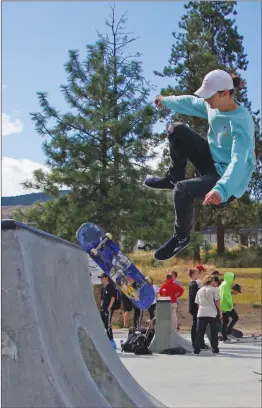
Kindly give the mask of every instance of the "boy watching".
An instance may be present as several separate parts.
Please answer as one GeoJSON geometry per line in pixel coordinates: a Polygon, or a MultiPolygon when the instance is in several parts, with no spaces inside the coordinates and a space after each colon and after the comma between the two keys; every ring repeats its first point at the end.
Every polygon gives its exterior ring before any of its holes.
{"type": "Polygon", "coordinates": [[[232,286],[235,278],[235,274],[231,272],[224,272],[224,280],[221,284],[219,288],[219,292],[221,309],[223,315],[222,326],[222,338],[225,343],[230,343],[233,341],[227,337],[227,334],[231,334],[232,329],[236,323],[239,319],[237,314],[234,308],[232,295],[232,291],[237,293],[241,293],[241,288],[237,285],[237,290],[233,289],[236,285],[232,286]],[[231,319],[230,325],[229,323],[230,317],[231,319]]]}
{"type": "Polygon", "coordinates": [[[160,296],[167,296],[171,298],[172,318],[175,330],[177,330],[177,301],[179,297],[183,295],[184,291],[184,288],[183,288],[172,280],[174,279],[170,273],[166,275],[166,279],[162,286],[160,287],[159,292],[160,296]]]}
{"type": "Polygon", "coordinates": [[[113,312],[114,312],[113,307],[116,297],[116,293],[114,285],[109,281],[109,278],[107,274],[103,273],[97,278],[100,278],[101,280],[102,285],[101,290],[101,305],[100,314],[108,337],[114,349],[116,349],[116,344],[113,337],[113,333],[111,324],[113,312]]]}

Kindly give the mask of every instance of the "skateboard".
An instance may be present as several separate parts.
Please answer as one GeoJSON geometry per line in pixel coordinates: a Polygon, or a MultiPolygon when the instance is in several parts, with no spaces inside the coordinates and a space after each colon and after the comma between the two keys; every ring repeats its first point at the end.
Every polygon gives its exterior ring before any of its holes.
{"type": "Polygon", "coordinates": [[[237,329],[235,329],[233,328],[230,334],[234,337],[238,339],[243,337],[243,332],[237,329]]]}
{"type": "Polygon", "coordinates": [[[95,224],[89,222],[81,225],[76,233],[76,238],[81,246],[89,255],[93,260],[112,280],[120,289],[132,302],[136,307],[143,310],[149,308],[155,299],[155,295],[153,287],[145,278],[145,277],[120,249],[118,245],[114,242],[110,233],[106,233],[103,229],[95,224]]]}
{"type": "Polygon", "coordinates": [[[261,334],[259,335],[251,334],[247,336],[244,336],[242,331],[233,328],[231,332],[231,334],[235,339],[236,337],[237,341],[243,343],[248,342],[252,342],[261,340],[261,334]]]}

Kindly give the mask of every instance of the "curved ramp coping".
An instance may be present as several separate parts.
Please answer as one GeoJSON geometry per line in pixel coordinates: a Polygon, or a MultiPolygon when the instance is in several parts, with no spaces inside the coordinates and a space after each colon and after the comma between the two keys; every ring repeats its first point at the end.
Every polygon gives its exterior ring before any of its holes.
{"type": "Polygon", "coordinates": [[[118,356],[114,351],[105,333],[93,294],[89,271],[87,254],[77,245],[13,220],[2,220],[2,227],[2,406],[7,407],[78,407],[147,407],[165,407],[161,403],[145,391],[134,379],[121,362],[118,356]]]}
{"type": "Polygon", "coordinates": [[[190,341],[186,339],[175,330],[172,320],[172,315],[170,297],[160,297],[157,299],[156,316],[156,320],[155,335],[150,346],[150,351],[157,353],[162,353],[164,350],[173,348],[180,347],[184,348],[187,352],[192,352],[192,346],[190,341]]]}

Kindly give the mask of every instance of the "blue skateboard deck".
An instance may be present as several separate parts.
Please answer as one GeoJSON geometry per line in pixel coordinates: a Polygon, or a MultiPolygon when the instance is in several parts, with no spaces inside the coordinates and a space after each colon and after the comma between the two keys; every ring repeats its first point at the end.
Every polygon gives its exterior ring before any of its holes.
{"type": "Polygon", "coordinates": [[[131,301],[137,307],[144,310],[149,308],[155,299],[155,295],[153,287],[145,278],[145,277],[128,258],[128,257],[121,252],[119,247],[112,239],[111,234],[106,234],[104,230],[95,224],[91,223],[83,223],[76,233],[77,240],[82,247],[90,256],[94,261],[114,282],[131,301]]]}

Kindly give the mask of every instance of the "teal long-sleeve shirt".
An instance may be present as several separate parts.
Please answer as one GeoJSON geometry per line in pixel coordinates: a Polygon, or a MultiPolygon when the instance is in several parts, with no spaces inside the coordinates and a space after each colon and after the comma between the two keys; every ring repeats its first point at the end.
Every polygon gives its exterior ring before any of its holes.
{"type": "Polygon", "coordinates": [[[222,202],[226,202],[230,196],[241,197],[246,190],[254,170],[256,160],[255,153],[254,123],[251,115],[247,109],[240,104],[236,110],[228,112],[223,112],[216,109],[211,109],[209,105],[202,99],[195,96],[173,96],[165,97],[162,101],[163,105],[177,113],[204,118],[208,120],[209,128],[207,136],[210,150],[216,170],[221,177],[213,188],[222,198],[222,202]]]}

